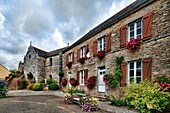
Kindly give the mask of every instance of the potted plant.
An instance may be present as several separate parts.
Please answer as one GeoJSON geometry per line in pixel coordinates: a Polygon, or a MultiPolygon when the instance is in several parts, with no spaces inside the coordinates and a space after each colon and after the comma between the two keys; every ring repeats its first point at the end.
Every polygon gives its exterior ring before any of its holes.
{"type": "Polygon", "coordinates": [[[69,83],[70,81],[71,86],[72,86],[76,87],[79,83],[78,82],[75,78],[70,78],[69,83]]]}
{"type": "Polygon", "coordinates": [[[66,66],[70,69],[72,65],[72,62],[66,62],[66,66]]]}
{"type": "Polygon", "coordinates": [[[92,90],[96,85],[97,77],[95,76],[91,76],[85,81],[85,85],[88,89],[89,90],[88,94],[89,92],[88,96],[90,96],[90,90],[92,90]]]}
{"type": "Polygon", "coordinates": [[[105,51],[101,50],[99,52],[98,50],[97,56],[100,60],[104,58],[105,56],[105,51]]]}
{"type": "Polygon", "coordinates": [[[83,56],[81,59],[80,57],[78,61],[82,64],[84,64],[85,60],[85,58],[83,56]]]}
{"type": "Polygon", "coordinates": [[[63,78],[65,79],[62,79],[61,84],[61,86],[65,87],[67,84],[67,78],[63,78]]]}
{"type": "Polygon", "coordinates": [[[138,50],[139,48],[140,50],[140,39],[141,41],[140,37],[133,39],[126,43],[126,47],[128,48],[130,52],[134,52],[138,50]]]}
{"type": "Polygon", "coordinates": [[[62,70],[60,70],[59,75],[61,78],[64,76],[64,71],[62,70]]]}

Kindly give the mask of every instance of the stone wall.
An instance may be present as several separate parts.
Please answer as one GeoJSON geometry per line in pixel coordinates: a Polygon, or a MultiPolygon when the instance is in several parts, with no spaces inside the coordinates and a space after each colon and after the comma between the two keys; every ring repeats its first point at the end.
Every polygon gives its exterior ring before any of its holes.
{"type": "Polygon", "coordinates": [[[28,51],[25,57],[24,58],[24,73],[26,76],[28,72],[31,72],[36,79],[37,82],[38,80],[38,70],[37,72],[38,66],[37,67],[38,63],[37,65],[38,60],[38,56],[36,52],[34,50],[32,46],[31,45],[28,49],[28,51]]]}
{"type": "MultiPolygon", "coordinates": [[[[152,79],[155,75],[166,74],[170,77],[170,18],[170,1],[166,0],[158,0],[148,6],[143,8],[127,17],[121,20],[110,27],[97,34],[84,42],[78,45],[72,49],[64,53],[65,57],[68,53],[74,51],[74,62],[70,70],[66,66],[66,60],[65,58],[64,65],[65,73],[71,72],[72,76],[76,78],[76,74],[78,70],[88,69],[88,76],[96,75],[97,77],[97,71],[98,67],[105,66],[106,68],[106,72],[114,74],[113,70],[115,66],[115,61],[116,57],[123,56],[124,56],[126,62],[133,61],[141,59],[148,57],[152,57],[153,62],[152,63],[152,79]],[[140,42],[142,43],[140,47],[139,51],[138,51],[134,53],[129,52],[128,49],[124,48],[120,48],[120,28],[125,25],[127,25],[137,19],[143,18],[142,17],[146,14],[151,11],[153,15],[152,24],[152,38],[149,40],[140,42]],[[84,64],[80,64],[77,60],[77,50],[81,47],[87,44],[89,44],[89,49],[91,57],[93,54],[92,47],[93,49],[93,41],[107,34],[109,32],[111,32],[111,52],[106,53],[106,55],[104,59],[100,60],[98,58],[94,57],[93,56],[91,60],[86,60],[84,64]]],[[[67,75],[64,76],[67,77],[67,75]]],[[[96,91],[95,89],[94,92],[96,91]]]]}

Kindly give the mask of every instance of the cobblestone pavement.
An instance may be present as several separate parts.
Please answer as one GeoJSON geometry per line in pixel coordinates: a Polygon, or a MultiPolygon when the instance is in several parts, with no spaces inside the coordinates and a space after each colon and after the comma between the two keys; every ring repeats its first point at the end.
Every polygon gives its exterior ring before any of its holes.
{"type": "MultiPolygon", "coordinates": [[[[63,100],[63,97],[51,96],[44,96],[40,95],[42,96],[19,96],[17,97],[13,96],[9,96],[5,98],[0,99],[0,113],[86,113],[81,111],[79,106],[77,105],[66,105],[63,100]]],[[[92,112],[95,113],[108,113],[108,112],[101,110],[96,111],[98,112],[92,112]]]]}
{"type": "MultiPolygon", "coordinates": [[[[26,104],[27,100],[28,100],[28,105],[32,106],[34,108],[35,111],[30,112],[28,113],[37,113],[39,112],[34,112],[37,110],[35,109],[39,109],[39,106],[44,106],[42,109],[47,110],[45,109],[49,107],[47,107],[44,105],[46,105],[53,108],[58,109],[60,108],[60,110],[65,110],[65,112],[64,113],[70,112],[73,113],[81,113],[80,109],[78,105],[68,105],[64,104],[63,99],[64,95],[63,91],[41,91],[23,90],[10,90],[8,93],[8,97],[10,97],[9,99],[5,97],[6,101],[12,101],[13,99],[14,98],[17,103],[17,99],[24,100],[26,104]],[[40,103],[34,102],[34,99],[31,98],[35,98],[35,102],[38,98],[39,100],[39,96],[41,101],[40,103]],[[31,103],[36,104],[33,106],[31,104],[31,103]],[[57,107],[59,105],[57,104],[61,104],[60,107],[57,107]],[[51,102],[51,105],[49,101],[54,101],[54,102],[51,102]],[[30,102],[29,99],[30,99],[33,102],[30,102]],[[47,100],[48,104],[44,102],[46,102],[47,100]],[[52,103],[54,104],[54,107],[53,105],[52,107],[52,103]],[[74,111],[68,111],[70,110],[72,110],[74,111]],[[75,111],[73,110],[77,110],[78,111],[75,111]],[[53,98],[53,99],[50,98],[54,97],[53,98]],[[58,97],[55,97],[56,96],[58,97]]],[[[109,104],[108,102],[101,102],[100,100],[98,108],[101,109],[96,113],[108,113],[106,112],[115,113],[138,113],[137,111],[133,110],[128,110],[127,108],[123,107],[118,107],[110,105],[109,104]],[[102,110],[104,111],[101,111],[102,110]]],[[[48,113],[61,113],[57,111],[47,112],[48,113]]],[[[0,112],[1,113],[1,104],[3,99],[1,99],[0,101],[0,112]]],[[[23,112],[18,112],[21,113],[27,113],[27,111],[21,111],[23,112]]],[[[22,105],[20,101],[21,107],[24,106],[24,102],[22,105]]],[[[16,112],[12,112],[10,113],[14,113],[16,112]]],[[[7,106],[6,108],[8,109],[7,106]]],[[[20,108],[19,106],[18,108],[20,108]]],[[[43,111],[41,112],[43,113],[43,111]]],[[[60,112],[62,113],[62,111],[60,112]]],[[[7,111],[6,113],[8,113],[7,111]]]]}

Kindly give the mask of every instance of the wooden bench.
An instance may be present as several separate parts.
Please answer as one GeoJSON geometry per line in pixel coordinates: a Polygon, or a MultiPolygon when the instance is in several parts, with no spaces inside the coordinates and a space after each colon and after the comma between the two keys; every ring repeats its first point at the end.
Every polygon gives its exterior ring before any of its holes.
{"type": "Polygon", "coordinates": [[[83,99],[87,98],[86,95],[87,94],[81,93],[75,93],[77,97],[73,97],[73,103],[80,104],[80,98],[85,98],[83,99]]]}
{"type": "Polygon", "coordinates": [[[109,97],[107,96],[93,95],[91,95],[92,97],[100,99],[98,100],[101,101],[105,101],[109,99],[109,97]]]}

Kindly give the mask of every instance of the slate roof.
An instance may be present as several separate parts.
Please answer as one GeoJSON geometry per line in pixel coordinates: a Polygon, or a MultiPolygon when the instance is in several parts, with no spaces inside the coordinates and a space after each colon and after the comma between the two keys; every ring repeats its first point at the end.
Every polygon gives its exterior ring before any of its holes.
{"type": "Polygon", "coordinates": [[[51,57],[57,55],[59,55],[59,53],[64,51],[67,47],[62,48],[58,49],[48,52],[45,51],[40,49],[33,46],[34,49],[37,54],[42,57],[46,58],[51,57]]]}
{"type": "Polygon", "coordinates": [[[157,0],[137,0],[131,4],[120,11],[105,21],[97,26],[91,30],[81,38],[69,47],[63,51],[63,53],[71,49],[81,43],[92,37],[98,33],[109,27],[119,21],[133,13],[150,4],[155,1],[157,0]]]}

